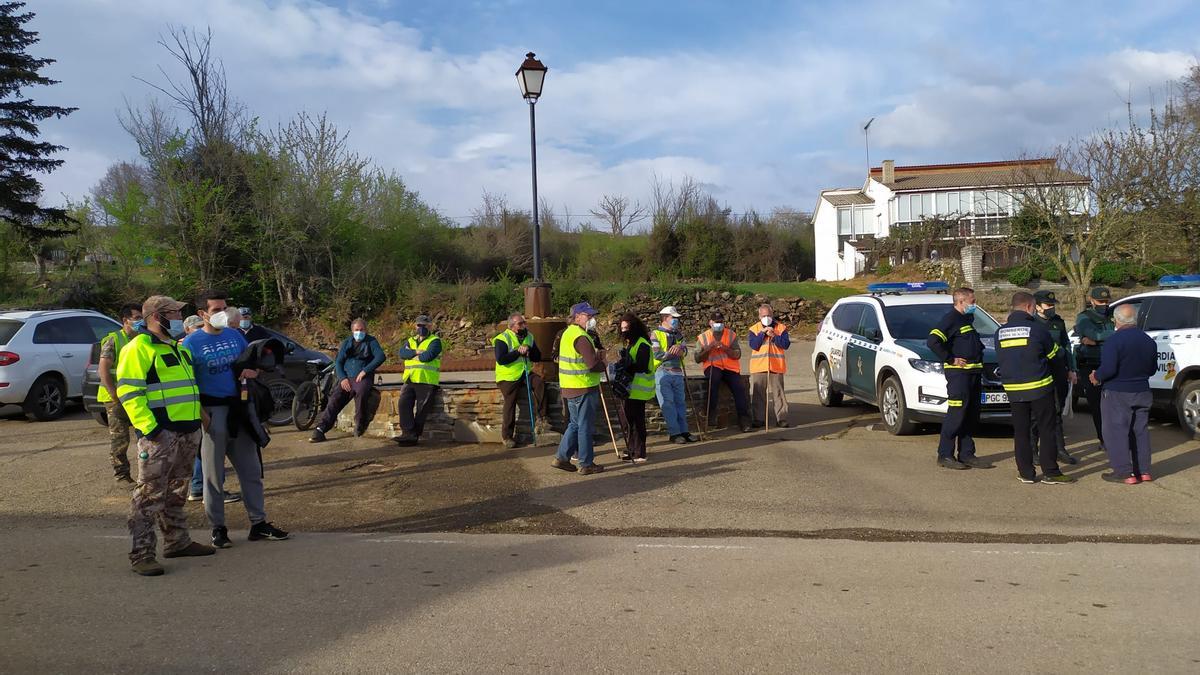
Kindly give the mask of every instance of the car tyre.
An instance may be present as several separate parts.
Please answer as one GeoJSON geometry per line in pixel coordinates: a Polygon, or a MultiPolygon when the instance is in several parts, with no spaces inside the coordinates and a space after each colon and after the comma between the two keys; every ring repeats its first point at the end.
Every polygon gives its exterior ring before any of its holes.
{"type": "Polygon", "coordinates": [[[67,393],[62,379],[56,375],[46,374],[38,378],[30,389],[23,407],[26,414],[31,416],[38,421],[51,421],[61,418],[65,412],[67,401],[67,393]]]}
{"type": "Polygon", "coordinates": [[[825,407],[835,407],[840,405],[843,401],[843,394],[834,390],[831,371],[828,360],[823,359],[818,363],[816,377],[816,381],[818,397],[820,404],[825,407]]]}
{"type": "Polygon", "coordinates": [[[1190,431],[1194,437],[1200,437],[1200,379],[1194,379],[1183,384],[1177,393],[1176,399],[1177,417],[1181,427],[1186,431],[1190,431]]]}
{"type": "Polygon", "coordinates": [[[915,432],[919,426],[913,419],[906,406],[906,401],[900,381],[894,376],[888,376],[879,389],[878,400],[878,405],[884,425],[890,435],[909,435],[915,432]]]}

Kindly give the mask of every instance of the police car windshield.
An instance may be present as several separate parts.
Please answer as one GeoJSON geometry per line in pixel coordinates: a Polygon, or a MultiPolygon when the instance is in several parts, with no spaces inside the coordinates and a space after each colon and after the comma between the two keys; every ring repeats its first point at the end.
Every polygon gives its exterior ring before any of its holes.
{"type": "MultiPolygon", "coordinates": [[[[928,305],[897,305],[884,307],[883,313],[889,330],[894,339],[916,339],[923,340],[929,335],[930,331],[942,318],[951,307],[947,304],[930,304],[928,305]]],[[[977,310],[974,316],[974,327],[981,337],[993,337],[999,325],[989,316],[981,310],[977,310]]]]}

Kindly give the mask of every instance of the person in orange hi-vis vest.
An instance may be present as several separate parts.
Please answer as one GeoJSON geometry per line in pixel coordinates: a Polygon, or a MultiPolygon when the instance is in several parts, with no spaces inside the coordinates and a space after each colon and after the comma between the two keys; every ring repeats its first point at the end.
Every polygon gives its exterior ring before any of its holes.
{"type": "Polygon", "coordinates": [[[754,427],[763,427],[768,417],[767,403],[771,398],[778,427],[788,427],[788,405],[785,394],[784,377],[786,370],[786,351],[790,346],[790,338],[787,325],[774,322],[772,307],[768,304],[763,304],[758,308],[759,321],[750,327],[748,340],[752,353],[750,364],[751,380],[751,398],[753,403],[754,427]]]}
{"type": "Polygon", "coordinates": [[[717,412],[719,400],[719,387],[723,383],[728,387],[734,399],[739,426],[744,433],[752,429],[746,392],[740,374],[741,351],[736,332],[725,326],[725,318],[720,310],[710,313],[710,329],[699,335],[694,360],[702,365],[707,381],[707,428],[717,426],[717,412]]]}

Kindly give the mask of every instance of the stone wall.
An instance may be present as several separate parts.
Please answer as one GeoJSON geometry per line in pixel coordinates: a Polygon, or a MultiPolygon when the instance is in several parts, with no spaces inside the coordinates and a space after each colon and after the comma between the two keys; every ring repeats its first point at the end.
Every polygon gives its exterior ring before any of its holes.
{"type": "MultiPolygon", "coordinates": [[[[474,442],[500,443],[503,396],[494,382],[470,382],[466,383],[448,383],[440,387],[432,403],[433,409],[427,418],[423,440],[469,443],[474,442]]],[[[374,411],[366,432],[369,436],[393,438],[401,434],[398,407],[400,387],[396,385],[386,385],[375,388],[370,404],[374,411]]],[[[557,384],[547,384],[548,405],[552,430],[538,438],[538,445],[558,444],[565,423],[557,384]]],[[[702,376],[690,376],[687,381],[689,400],[689,422],[692,431],[697,431],[694,406],[703,407],[707,389],[707,380],[702,376]]],[[[517,409],[517,441],[527,443],[532,441],[528,417],[529,406],[525,393],[521,390],[517,409]]],[[[732,398],[727,389],[721,387],[718,426],[735,426],[737,421],[732,398]]],[[[605,385],[601,385],[614,433],[622,443],[617,410],[620,402],[605,385]]],[[[647,428],[651,433],[667,431],[656,400],[647,402],[647,428]]],[[[339,415],[337,427],[342,431],[353,432],[354,405],[352,401],[339,415]]],[[[597,444],[609,440],[608,427],[599,418],[594,434],[597,444]]],[[[749,392],[748,376],[742,375],[743,383],[749,392]]]]}

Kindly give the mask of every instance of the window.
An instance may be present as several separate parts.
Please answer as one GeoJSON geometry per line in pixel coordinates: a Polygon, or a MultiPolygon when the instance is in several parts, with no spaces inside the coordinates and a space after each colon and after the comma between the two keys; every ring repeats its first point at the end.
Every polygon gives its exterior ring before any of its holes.
{"type": "Polygon", "coordinates": [[[938,215],[945,215],[950,213],[949,201],[947,193],[935,193],[935,210],[938,215]]]}
{"type": "Polygon", "coordinates": [[[34,344],[91,344],[95,342],[93,332],[87,322],[82,316],[48,320],[39,324],[35,330],[33,340],[34,344]]]}
{"type": "Polygon", "coordinates": [[[876,337],[881,335],[879,319],[874,308],[866,305],[862,314],[860,325],[856,333],[861,336],[866,337],[871,337],[873,333],[876,337]]]}
{"type": "Polygon", "coordinates": [[[909,195],[901,195],[897,198],[898,210],[898,215],[897,222],[906,222],[912,220],[911,213],[909,195]]]}
{"type": "Polygon", "coordinates": [[[1200,328],[1200,298],[1196,298],[1177,296],[1158,296],[1152,298],[1147,302],[1148,308],[1142,308],[1146,313],[1143,325],[1145,331],[1156,331],[1190,329],[1200,328]]]}
{"type": "Polygon", "coordinates": [[[837,209],[838,231],[838,235],[852,235],[852,216],[850,207],[841,207],[837,209]]]}
{"type": "Polygon", "coordinates": [[[858,329],[862,313],[866,306],[861,303],[847,303],[836,308],[833,313],[833,323],[835,328],[841,331],[851,333],[855,333],[858,329]]]}
{"type": "Polygon", "coordinates": [[[88,317],[87,322],[93,333],[94,337],[94,342],[100,342],[105,336],[121,327],[120,325],[108,319],[97,317],[88,317]]]}
{"type": "Polygon", "coordinates": [[[933,198],[933,194],[927,193],[920,196],[922,205],[921,210],[922,216],[934,216],[933,198]]]}
{"type": "Polygon", "coordinates": [[[21,328],[24,325],[23,322],[16,320],[4,319],[0,321],[0,345],[7,345],[21,328]]]}
{"type": "Polygon", "coordinates": [[[872,212],[872,207],[868,206],[861,206],[853,208],[853,232],[856,234],[874,234],[875,230],[874,225],[871,221],[872,212]]]}

